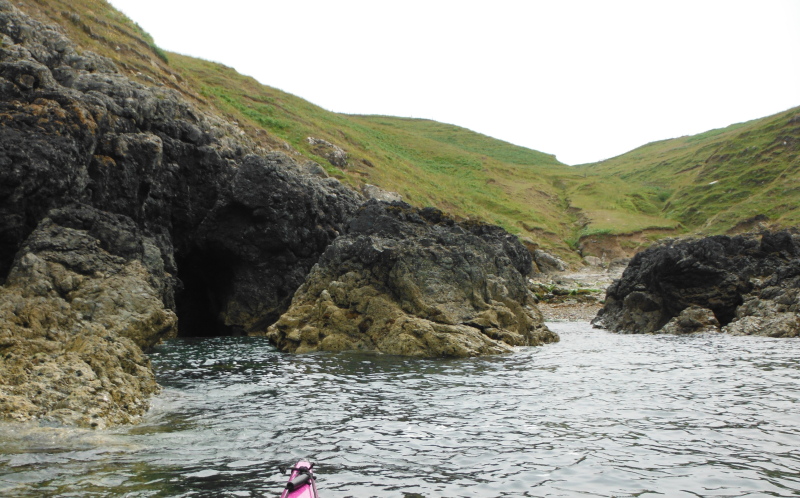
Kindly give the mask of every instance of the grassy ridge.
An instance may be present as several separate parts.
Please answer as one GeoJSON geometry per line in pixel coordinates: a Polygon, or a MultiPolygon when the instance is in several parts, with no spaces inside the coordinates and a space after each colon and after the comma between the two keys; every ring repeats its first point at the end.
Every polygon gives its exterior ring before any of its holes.
{"type": "Polygon", "coordinates": [[[329,174],[356,188],[367,182],[398,193],[414,205],[435,205],[457,217],[480,219],[498,224],[566,257],[580,238],[597,234],[624,234],[653,229],[661,234],[694,231],[721,234],[751,219],[766,217],[778,227],[800,224],[800,164],[797,157],[800,144],[800,110],[794,109],[769,117],[693,136],[655,142],[603,162],[575,167],[564,166],[554,156],[514,145],[452,125],[427,120],[379,116],[346,115],[330,112],[298,97],[264,85],[221,64],[162,51],[140,27],[103,0],[17,0],[18,7],[46,22],[60,24],[79,46],[113,59],[125,74],[146,84],[158,84],[177,89],[202,109],[223,115],[236,122],[252,139],[266,147],[296,153],[325,167],[329,174]],[[341,147],[348,152],[348,165],[342,169],[329,163],[306,139],[310,137],[321,138],[341,147]]]}
{"type": "MultiPolygon", "coordinates": [[[[620,156],[598,163],[577,167],[588,176],[598,182],[616,181],[623,184],[629,198],[637,197],[644,212],[654,207],[659,216],[678,222],[687,229],[704,233],[721,233],[734,229],[740,224],[760,215],[766,216],[771,223],[782,227],[799,225],[800,219],[800,108],[794,108],[773,116],[742,123],[696,135],[651,143],[620,156]]],[[[603,204],[593,195],[576,200],[576,204],[590,214],[603,204]]],[[[585,186],[577,184],[572,191],[576,192],[585,186]]]]}

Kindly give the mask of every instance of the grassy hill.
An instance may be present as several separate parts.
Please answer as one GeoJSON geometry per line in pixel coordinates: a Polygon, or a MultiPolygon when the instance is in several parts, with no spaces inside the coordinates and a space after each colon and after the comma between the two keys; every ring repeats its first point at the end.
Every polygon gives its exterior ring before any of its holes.
{"type": "MultiPolygon", "coordinates": [[[[620,156],[598,163],[579,167],[591,180],[599,182],[618,181],[626,186],[629,198],[640,203],[643,210],[652,210],[662,217],[677,221],[688,230],[704,233],[723,233],[747,225],[751,220],[760,219],[780,227],[797,226],[800,220],[800,107],[771,116],[696,135],[651,143],[620,156]]],[[[582,196],[588,184],[574,185],[572,191],[576,206],[593,214],[599,205],[596,196],[582,196]]]]}
{"type": "Polygon", "coordinates": [[[459,218],[475,218],[495,223],[575,262],[577,257],[571,250],[588,237],[649,233],[653,237],[690,232],[719,233],[747,226],[751,220],[765,220],[777,226],[796,226],[800,220],[800,163],[797,156],[800,143],[800,109],[694,136],[656,142],[598,164],[569,167],[557,161],[554,156],[520,147],[455,126],[427,120],[379,116],[356,116],[330,112],[289,93],[268,87],[223,65],[160,50],[146,32],[103,0],[16,0],[15,5],[46,22],[60,24],[80,47],[114,59],[123,72],[142,83],[164,85],[178,90],[199,107],[236,121],[242,130],[265,147],[284,150],[321,164],[329,173],[355,188],[367,183],[400,193],[410,204],[436,206],[459,218]],[[333,166],[306,138],[321,138],[346,150],[349,158],[345,166],[333,166]]]}

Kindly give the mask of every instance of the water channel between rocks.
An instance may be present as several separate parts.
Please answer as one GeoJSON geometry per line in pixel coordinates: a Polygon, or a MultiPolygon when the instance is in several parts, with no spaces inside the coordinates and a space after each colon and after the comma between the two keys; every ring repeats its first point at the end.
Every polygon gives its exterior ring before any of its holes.
{"type": "Polygon", "coordinates": [[[500,356],[457,360],[415,359],[359,353],[280,354],[262,338],[177,339],[157,348],[151,356],[164,390],[141,425],[106,431],[83,431],[10,424],[0,425],[0,496],[278,496],[283,479],[277,469],[305,457],[317,462],[321,497],[577,496],[800,496],[800,341],[722,335],[658,336],[617,335],[593,329],[585,322],[549,324],[561,335],[561,343],[500,356]]]}

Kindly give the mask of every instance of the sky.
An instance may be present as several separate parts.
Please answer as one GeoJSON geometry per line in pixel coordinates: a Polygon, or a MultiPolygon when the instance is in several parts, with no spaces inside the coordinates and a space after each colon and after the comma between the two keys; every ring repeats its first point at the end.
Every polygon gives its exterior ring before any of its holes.
{"type": "Polygon", "coordinates": [[[150,34],[160,48],[225,64],[268,85],[303,98],[330,111],[352,114],[377,114],[431,119],[457,125],[512,143],[552,154],[565,164],[583,164],[615,156],[652,141],[693,134],[765,116],[800,105],[800,0],[602,0],[491,0],[477,1],[423,0],[224,0],[109,0],[150,34]]]}

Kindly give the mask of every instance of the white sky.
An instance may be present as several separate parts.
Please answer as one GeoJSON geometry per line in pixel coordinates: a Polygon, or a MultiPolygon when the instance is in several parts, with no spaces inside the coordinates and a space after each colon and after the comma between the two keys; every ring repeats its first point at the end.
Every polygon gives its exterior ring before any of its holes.
{"type": "Polygon", "coordinates": [[[162,49],[221,62],[270,85],[335,112],[420,117],[459,125],[503,140],[552,154],[569,165],[610,158],[651,141],[693,134],[768,115],[800,105],[800,0],[587,0],[487,0],[481,1],[419,0],[109,0],[152,35],[162,49]]]}

